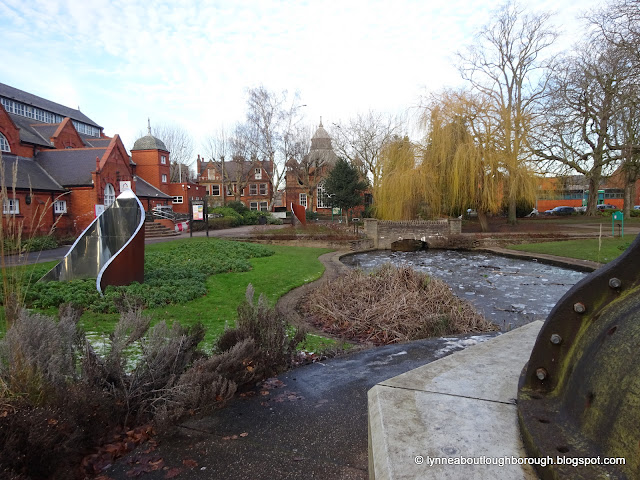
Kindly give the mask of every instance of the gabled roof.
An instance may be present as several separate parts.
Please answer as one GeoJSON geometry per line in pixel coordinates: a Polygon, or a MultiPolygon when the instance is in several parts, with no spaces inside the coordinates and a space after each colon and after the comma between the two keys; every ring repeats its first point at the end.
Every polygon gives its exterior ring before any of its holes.
{"type": "Polygon", "coordinates": [[[107,148],[82,148],[80,149],[48,150],[38,152],[35,158],[36,162],[44,169],[61,185],[66,187],[73,186],[81,186],[92,185],[92,174],[96,169],[96,158],[102,159],[107,148]]]}
{"type": "MultiPolygon", "coordinates": [[[[269,176],[273,172],[268,168],[271,164],[269,162],[255,161],[239,161],[225,161],[224,163],[225,177],[230,180],[233,180],[239,176],[242,177],[251,175],[251,169],[260,167],[266,171],[269,176]],[[240,169],[242,173],[238,173],[240,169]]],[[[209,161],[202,164],[203,173],[209,168],[214,168],[220,175],[222,171],[222,164],[218,161],[209,161]]],[[[263,180],[267,180],[267,178],[263,178],[263,180]]]]}
{"type": "Polygon", "coordinates": [[[84,142],[87,147],[100,147],[98,148],[106,147],[109,145],[112,139],[110,138],[98,138],[94,137],[84,134],[80,134],[80,136],[84,142]]]}
{"type": "Polygon", "coordinates": [[[136,183],[136,194],[138,197],[149,198],[153,198],[172,199],[173,197],[164,193],[138,176],[134,176],[134,180],[136,183]]]}
{"type": "Polygon", "coordinates": [[[0,83],[0,96],[8,98],[22,103],[40,108],[57,114],[66,117],[82,122],[102,130],[102,127],[97,124],[77,109],[70,108],[24,91],[18,89],[5,84],[0,83]]]}
{"type": "MultiPolygon", "coordinates": [[[[32,119],[25,117],[9,113],[10,117],[19,129],[20,140],[25,143],[41,146],[52,147],[49,137],[45,137],[41,132],[33,127],[37,122],[32,119]]],[[[59,124],[51,124],[54,132],[59,124]]]]}
{"type": "Polygon", "coordinates": [[[64,191],[64,188],[57,182],[39,165],[34,160],[7,153],[3,153],[2,158],[2,168],[4,168],[5,181],[7,182],[7,187],[11,188],[14,186],[13,173],[13,168],[17,163],[17,168],[15,184],[15,188],[20,189],[45,190],[48,191],[64,191]]]}

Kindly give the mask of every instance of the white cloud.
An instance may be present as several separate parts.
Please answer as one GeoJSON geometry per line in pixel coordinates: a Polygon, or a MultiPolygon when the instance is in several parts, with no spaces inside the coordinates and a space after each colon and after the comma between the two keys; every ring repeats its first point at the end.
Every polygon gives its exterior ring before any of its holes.
{"type": "MultiPolygon", "coordinates": [[[[472,34],[489,19],[492,11],[501,4],[497,1],[457,0],[438,2],[419,0],[345,0],[341,2],[256,1],[174,2],[163,0],[112,0],[99,4],[74,0],[39,0],[35,2],[4,0],[0,5],[0,28],[4,32],[0,53],[6,65],[20,65],[4,72],[2,81],[74,108],[79,103],[83,112],[103,126],[109,134],[120,133],[127,146],[132,145],[136,133],[145,128],[147,116],[160,121],[174,120],[192,131],[198,139],[224,124],[228,127],[244,116],[245,88],[262,84],[275,90],[300,91],[310,123],[316,124],[320,115],[331,122],[368,109],[401,111],[417,103],[419,95],[459,81],[455,66],[454,52],[473,40],[472,34]]],[[[564,27],[575,25],[573,18],[596,1],[579,6],[570,0],[543,0],[536,8],[555,8],[564,27]]]]}

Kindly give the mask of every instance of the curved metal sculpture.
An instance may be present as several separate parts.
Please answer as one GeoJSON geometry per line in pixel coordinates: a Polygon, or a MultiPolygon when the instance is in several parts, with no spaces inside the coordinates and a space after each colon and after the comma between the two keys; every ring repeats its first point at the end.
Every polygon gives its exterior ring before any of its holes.
{"type": "Polygon", "coordinates": [[[295,218],[299,221],[304,225],[306,225],[306,209],[301,205],[291,203],[291,210],[295,218]]]}
{"type": "Polygon", "coordinates": [[[65,257],[50,271],[39,280],[42,281],[67,281],[86,278],[96,278],[96,287],[100,294],[107,285],[126,285],[136,281],[142,283],[144,279],[144,226],[145,214],[143,206],[135,194],[129,189],[121,193],[111,205],[87,227],[74,243],[65,257]]]}
{"type": "Polygon", "coordinates": [[[572,478],[586,479],[601,478],[639,478],[640,469],[640,235],[623,255],[585,278],[566,293],[551,312],[541,330],[529,360],[521,375],[518,396],[518,411],[522,437],[529,457],[552,457],[557,463],[537,470],[543,479],[572,478]],[[626,465],[604,465],[604,457],[625,457],[626,465]],[[585,458],[594,459],[592,465],[585,465],[585,458]],[[558,465],[557,459],[569,464],[558,465]],[[577,468],[572,465],[583,459],[577,468]]]}

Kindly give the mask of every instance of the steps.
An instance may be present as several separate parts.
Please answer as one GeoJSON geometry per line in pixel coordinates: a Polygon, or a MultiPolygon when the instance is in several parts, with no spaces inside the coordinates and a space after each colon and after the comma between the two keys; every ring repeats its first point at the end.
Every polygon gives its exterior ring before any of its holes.
{"type": "Polygon", "coordinates": [[[168,227],[157,222],[145,222],[145,238],[170,237],[179,235],[179,233],[172,229],[168,228],[168,227]]]}

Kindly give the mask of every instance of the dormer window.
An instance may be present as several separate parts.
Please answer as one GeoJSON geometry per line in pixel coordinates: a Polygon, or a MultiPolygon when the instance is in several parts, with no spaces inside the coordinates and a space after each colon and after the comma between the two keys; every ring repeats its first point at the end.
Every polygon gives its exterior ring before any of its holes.
{"type": "Polygon", "coordinates": [[[166,165],[167,161],[167,157],[164,155],[162,155],[160,159],[161,163],[161,164],[166,165]]]}
{"type": "Polygon", "coordinates": [[[10,146],[8,141],[5,136],[1,133],[0,134],[0,151],[6,152],[10,152],[10,146]]]}
{"type": "Polygon", "coordinates": [[[255,179],[257,180],[261,180],[262,178],[262,169],[260,168],[255,168],[254,173],[255,179]]]}

